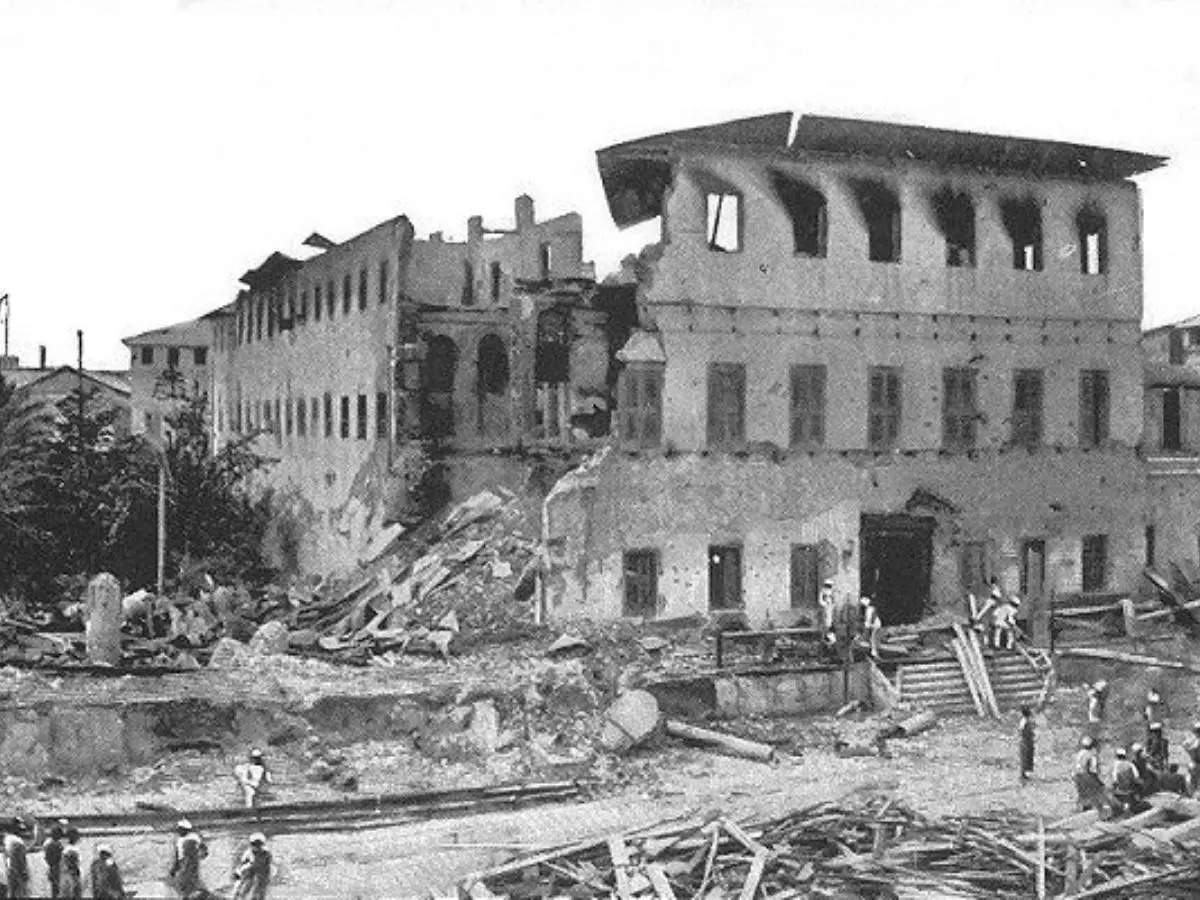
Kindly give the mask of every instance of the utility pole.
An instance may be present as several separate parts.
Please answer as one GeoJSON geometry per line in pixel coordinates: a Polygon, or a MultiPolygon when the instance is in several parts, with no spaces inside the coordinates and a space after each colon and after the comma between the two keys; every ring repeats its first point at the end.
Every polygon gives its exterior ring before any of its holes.
{"type": "Polygon", "coordinates": [[[83,331],[77,328],[77,370],[78,392],[78,409],[80,425],[81,429],[84,413],[84,393],[83,370],[83,331]]]}
{"type": "Polygon", "coordinates": [[[4,337],[3,338],[3,356],[7,357],[9,353],[9,323],[11,311],[11,301],[8,293],[0,296],[0,308],[3,308],[4,337]]]}
{"type": "Polygon", "coordinates": [[[156,594],[161,597],[164,593],[165,571],[166,517],[166,477],[167,465],[165,448],[159,447],[160,452],[158,476],[157,523],[156,594]]]}

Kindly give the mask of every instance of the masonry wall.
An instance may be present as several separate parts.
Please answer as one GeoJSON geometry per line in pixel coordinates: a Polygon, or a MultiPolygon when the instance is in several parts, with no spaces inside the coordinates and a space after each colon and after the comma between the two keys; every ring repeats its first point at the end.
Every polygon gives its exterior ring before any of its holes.
{"type": "Polygon", "coordinates": [[[196,363],[195,344],[151,344],[154,356],[151,363],[142,363],[142,345],[132,346],[129,376],[131,385],[130,404],[130,423],[133,434],[151,433],[157,436],[161,431],[165,418],[178,410],[186,398],[209,393],[212,379],[212,355],[211,344],[200,347],[205,352],[203,364],[196,363]],[[173,347],[179,350],[179,364],[172,369],[168,367],[168,350],[173,347]]]}

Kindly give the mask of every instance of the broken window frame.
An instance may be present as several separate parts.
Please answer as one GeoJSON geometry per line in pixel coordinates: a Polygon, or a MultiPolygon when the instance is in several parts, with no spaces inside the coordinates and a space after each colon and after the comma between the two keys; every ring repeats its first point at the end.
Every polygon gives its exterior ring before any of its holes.
{"type": "Polygon", "coordinates": [[[945,265],[951,268],[973,268],[976,264],[976,218],[974,201],[970,194],[945,186],[931,197],[931,201],[936,221],[945,241],[945,265]]]}
{"type": "Polygon", "coordinates": [[[660,363],[643,363],[629,363],[620,374],[618,411],[619,435],[623,445],[631,449],[656,449],[662,444],[662,425],[663,389],[665,377],[665,366],[660,363]]]}
{"type": "Polygon", "coordinates": [[[790,367],[790,447],[799,449],[823,447],[825,441],[826,393],[827,371],[825,364],[795,364],[790,367]]]}
{"type": "Polygon", "coordinates": [[[1042,272],[1044,265],[1044,230],[1041,206],[1036,198],[1029,196],[1022,198],[1006,198],[1001,201],[1001,215],[1004,226],[1011,241],[1013,268],[1019,271],[1042,272]]]}
{"type": "Polygon", "coordinates": [[[867,440],[868,449],[874,452],[886,452],[896,449],[901,438],[903,398],[902,368],[894,366],[871,366],[868,371],[868,407],[867,440]]]}
{"type": "Polygon", "coordinates": [[[626,549],[623,553],[623,577],[622,590],[623,598],[622,615],[625,617],[656,618],[658,610],[658,577],[661,570],[659,551],[655,548],[626,549]]]}
{"type": "Polygon", "coordinates": [[[1107,370],[1092,369],[1080,371],[1079,406],[1079,442],[1081,447],[1094,448],[1102,446],[1109,439],[1110,396],[1109,374],[1107,370]]]}
{"type": "Polygon", "coordinates": [[[1031,449],[1041,445],[1043,438],[1044,397],[1044,371],[1040,369],[1015,369],[1013,376],[1013,400],[1010,424],[1010,444],[1031,449]]]}
{"type": "Polygon", "coordinates": [[[1091,534],[1081,536],[1081,590],[1085,593],[1103,592],[1109,584],[1108,536],[1104,534],[1091,534]]]}
{"type": "Polygon", "coordinates": [[[726,186],[709,188],[705,194],[706,229],[705,233],[707,249],[712,252],[737,253],[742,251],[744,244],[744,234],[743,230],[744,218],[743,208],[744,200],[742,193],[726,186]],[[731,235],[724,235],[733,238],[731,247],[718,242],[722,235],[723,223],[732,221],[731,235]],[[726,200],[732,201],[733,211],[726,209],[726,200]]]}
{"type": "Polygon", "coordinates": [[[943,371],[942,424],[942,448],[950,451],[965,452],[975,449],[977,445],[977,423],[979,416],[976,386],[977,374],[975,369],[968,367],[944,367],[943,371]]]}
{"type": "Polygon", "coordinates": [[[1076,217],[1076,224],[1078,236],[1081,274],[1088,276],[1099,276],[1107,274],[1108,268],[1107,224],[1105,216],[1096,209],[1089,207],[1081,210],[1076,217]]]}
{"type": "Polygon", "coordinates": [[[772,170],[771,179],[776,196],[791,220],[792,227],[793,251],[794,255],[814,258],[826,258],[828,249],[828,204],[824,194],[806,181],[779,170],[772,170]]]}
{"type": "Polygon", "coordinates": [[[746,367],[745,363],[712,362],[708,364],[707,383],[706,430],[708,450],[735,450],[744,448],[746,428],[746,367]]]}

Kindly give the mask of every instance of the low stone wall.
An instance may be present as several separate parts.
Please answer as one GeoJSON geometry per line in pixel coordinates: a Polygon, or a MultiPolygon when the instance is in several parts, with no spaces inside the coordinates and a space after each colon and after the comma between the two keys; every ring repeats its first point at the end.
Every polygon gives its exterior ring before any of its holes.
{"type": "Polygon", "coordinates": [[[746,674],[724,674],[658,682],[646,688],[656,696],[666,715],[687,718],[702,716],[725,719],[747,716],[800,716],[835,711],[851,699],[867,703],[872,700],[869,666],[860,662],[851,668],[847,685],[842,668],[829,668],[746,674]]]}

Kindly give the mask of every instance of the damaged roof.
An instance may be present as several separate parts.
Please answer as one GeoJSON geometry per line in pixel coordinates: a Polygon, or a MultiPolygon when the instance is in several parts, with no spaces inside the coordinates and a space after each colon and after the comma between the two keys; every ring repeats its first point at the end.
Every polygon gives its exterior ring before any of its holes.
{"type": "Polygon", "coordinates": [[[655,135],[619,144],[597,151],[598,165],[614,222],[623,228],[660,215],[662,196],[670,180],[671,154],[679,149],[713,147],[767,151],[782,157],[815,155],[913,160],[998,173],[1014,173],[1116,181],[1164,166],[1168,157],[1065,142],[1014,137],[854,119],[809,115],[799,116],[792,136],[793,113],[782,112],[655,135]]]}

